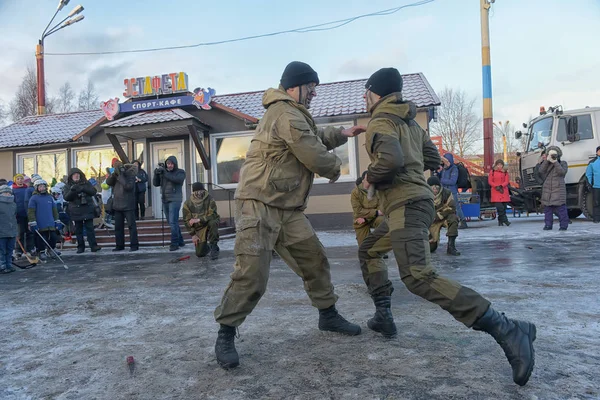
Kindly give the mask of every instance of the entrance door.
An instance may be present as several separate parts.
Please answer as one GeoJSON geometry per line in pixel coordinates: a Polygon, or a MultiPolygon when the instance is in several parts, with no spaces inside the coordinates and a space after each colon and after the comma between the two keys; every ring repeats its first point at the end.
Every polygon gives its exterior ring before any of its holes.
{"type": "MultiPolygon", "coordinates": [[[[157,168],[159,163],[165,163],[166,159],[171,156],[175,156],[177,159],[179,168],[184,168],[185,164],[184,151],[184,145],[183,141],[172,141],[168,142],[151,143],[152,155],[151,168],[148,172],[153,175],[154,168],[157,168]]],[[[152,204],[153,214],[155,218],[161,218],[162,203],[160,187],[152,187],[152,204]]],[[[184,181],[183,188],[183,200],[186,200],[186,184],[184,181]]],[[[180,217],[182,217],[182,212],[180,209],[180,217]]]]}

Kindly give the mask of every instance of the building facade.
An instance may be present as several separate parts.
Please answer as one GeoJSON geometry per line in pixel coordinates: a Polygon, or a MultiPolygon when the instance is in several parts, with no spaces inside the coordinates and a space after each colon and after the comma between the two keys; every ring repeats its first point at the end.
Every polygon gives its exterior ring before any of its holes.
{"type": "MultiPolygon", "coordinates": [[[[262,104],[262,91],[216,96],[213,89],[188,89],[188,76],[182,72],[158,76],[126,79],[124,95],[128,99],[121,104],[117,97],[104,102],[101,110],[27,117],[0,130],[0,176],[10,180],[15,173],[39,174],[49,181],[62,179],[75,165],[88,175],[101,181],[114,156],[126,161],[140,160],[151,178],[154,169],[169,156],[175,155],[187,173],[183,195],[189,196],[192,184],[197,181],[206,183],[216,201],[223,224],[232,225],[233,199],[239,178],[239,172],[255,129],[265,110],[262,104]]],[[[350,194],[357,178],[369,163],[362,134],[334,151],[343,161],[341,178],[332,185],[324,178],[316,177],[306,213],[317,228],[324,229],[351,226],[350,194]]],[[[334,125],[347,127],[359,124],[367,124],[369,119],[363,98],[366,79],[322,84],[317,87],[317,95],[310,110],[318,126],[334,125]]],[[[403,75],[405,99],[415,102],[418,108],[417,122],[426,130],[440,101],[422,73],[403,75]]],[[[161,211],[160,190],[150,187],[147,193],[148,215],[159,218],[161,211]]]]}

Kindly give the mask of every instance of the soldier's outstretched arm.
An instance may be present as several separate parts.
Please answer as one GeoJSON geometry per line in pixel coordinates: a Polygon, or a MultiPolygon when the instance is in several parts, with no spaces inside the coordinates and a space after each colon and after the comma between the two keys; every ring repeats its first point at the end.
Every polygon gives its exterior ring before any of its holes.
{"type": "Polygon", "coordinates": [[[318,128],[316,133],[321,139],[327,150],[331,150],[347,143],[348,137],[342,135],[343,127],[328,126],[326,127],[318,128]]]}
{"type": "Polygon", "coordinates": [[[294,119],[280,119],[278,122],[278,134],[286,143],[294,156],[308,169],[312,172],[329,179],[333,179],[338,177],[340,173],[341,161],[335,154],[330,153],[319,137],[314,133],[306,121],[294,119]]]}

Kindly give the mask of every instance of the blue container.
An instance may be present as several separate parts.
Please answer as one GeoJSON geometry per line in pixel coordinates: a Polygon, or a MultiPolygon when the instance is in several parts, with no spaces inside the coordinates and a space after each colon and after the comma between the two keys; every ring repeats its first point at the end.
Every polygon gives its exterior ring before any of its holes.
{"type": "Polygon", "coordinates": [[[465,217],[475,218],[479,218],[480,216],[480,204],[476,203],[464,203],[466,204],[461,204],[461,206],[463,213],[465,217]]]}

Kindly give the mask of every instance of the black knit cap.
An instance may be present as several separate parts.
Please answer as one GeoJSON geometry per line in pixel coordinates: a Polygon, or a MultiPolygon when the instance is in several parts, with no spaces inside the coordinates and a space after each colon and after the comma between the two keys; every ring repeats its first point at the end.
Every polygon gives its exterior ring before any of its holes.
{"type": "Polygon", "coordinates": [[[596,149],[596,153],[597,152],[600,150],[600,146],[599,145],[596,149]]]}
{"type": "Polygon", "coordinates": [[[430,177],[429,177],[427,181],[427,184],[430,186],[441,186],[440,178],[434,175],[430,177]]]}
{"type": "Polygon", "coordinates": [[[317,72],[309,65],[305,63],[297,61],[293,61],[287,65],[282,75],[280,83],[285,90],[305,84],[311,83],[315,83],[318,85],[320,83],[317,72]]]}
{"type": "Polygon", "coordinates": [[[360,177],[355,181],[356,185],[357,186],[358,186],[362,183],[366,176],[368,172],[369,171],[364,171],[360,177]]]}
{"type": "Polygon", "coordinates": [[[366,84],[365,88],[378,95],[384,97],[392,93],[401,92],[403,85],[403,80],[398,70],[394,68],[382,68],[371,75],[366,84]]]}
{"type": "Polygon", "coordinates": [[[192,191],[195,192],[197,191],[201,191],[205,190],[203,183],[199,182],[194,182],[192,186],[192,191]]]}

